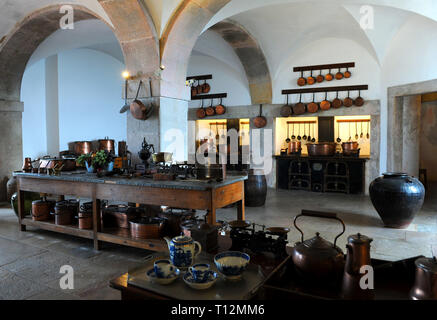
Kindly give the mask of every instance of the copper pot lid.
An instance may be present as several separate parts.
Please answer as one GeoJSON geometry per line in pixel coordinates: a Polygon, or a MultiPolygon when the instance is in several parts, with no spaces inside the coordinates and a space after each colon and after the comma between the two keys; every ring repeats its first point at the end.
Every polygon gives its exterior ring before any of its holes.
{"type": "Polygon", "coordinates": [[[437,261],[436,257],[431,258],[427,258],[423,257],[425,258],[420,258],[415,261],[415,263],[416,267],[422,269],[427,272],[435,274],[437,274],[437,261]]]}
{"type": "Polygon", "coordinates": [[[319,232],[317,232],[315,237],[296,244],[295,249],[300,253],[304,255],[316,255],[322,259],[331,257],[336,256],[340,253],[343,254],[342,250],[337,246],[321,237],[319,232]]]}
{"type": "Polygon", "coordinates": [[[370,244],[373,240],[373,239],[359,233],[353,235],[350,235],[348,238],[348,243],[361,244],[367,243],[370,244]]]}

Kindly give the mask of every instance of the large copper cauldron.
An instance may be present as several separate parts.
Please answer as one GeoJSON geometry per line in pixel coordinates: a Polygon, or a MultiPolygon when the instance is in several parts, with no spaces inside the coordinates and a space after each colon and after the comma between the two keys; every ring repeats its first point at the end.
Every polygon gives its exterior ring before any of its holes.
{"type": "Polygon", "coordinates": [[[116,154],[115,153],[115,141],[106,137],[103,139],[98,140],[99,144],[99,150],[104,150],[110,153],[116,154]]]}
{"type": "Polygon", "coordinates": [[[308,143],[306,144],[309,156],[332,156],[335,154],[336,150],[336,143],[330,142],[320,142],[318,143],[308,143]]]}
{"type": "Polygon", "coordinates": [[[295,153],[299,153],[301,150],[301,142],[299,141],[290,141],[289,144],[289,148],[288,153],[290,154],[295,153]]]}
{"type": "Polygon", "coordinates": [[[91,141],[77,141],[73,143],[73,150],[75,154],[79,155],[88,154],[92,152],[92,145],[91,141]]]}
{"type": "Polygon", "coordinates": [[[346,156],[354,154],[360,149],[358,149],[359,145],[358,142],[354,141],[351,141],[347,142],[343,142],[342,145],[343,155],[347,155],[346,156]]]}

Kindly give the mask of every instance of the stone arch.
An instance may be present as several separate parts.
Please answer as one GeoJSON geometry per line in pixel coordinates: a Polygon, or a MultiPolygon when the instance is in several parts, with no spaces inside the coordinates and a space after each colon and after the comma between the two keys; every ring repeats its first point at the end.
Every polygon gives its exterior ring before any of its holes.
{"type": "Polygon", "coordinates": [[[160,66],[159,39],[152,19],[142,2],[138,0],[98,0],[104,9],[111,21],[114,27],[114,32],[118,39],[122,48],[124,55],[126,67],[132,75],[138,75],[141,77],[148,77],[154,74],[160,66]]]}
{"type": "MultiPolygon", "coordinates": [[[[60,28],[60,19],[63,15],[59,12],[62,5],[53,5],[33,12],[21,21],[0,43],[0,71],[2,75],[0,78],[0,100],[7,101],[19,101],[20,97],[21,81],[28,61],[35,50],[47,37],[60,28]]],[[[75,21],[79,21],[89,19],[97,19],[104,20],[88,9],[82,6],[76,5],[71,5],[74,9],[74,17],[75,21]]]]}
{"type": "Polygon", "coordinates": [[[171,97],[189,100],[189,90],[185,85],[185,80],[187,73],[189,59],[193,48],[199,36],[212,17],[231,0],[183,0],[173,14],[166,27],[161,37],[160,41],[161,63],[165,68],[162,73],[161,91],[161,95],[171,97]]]}
{"type": "Polygon", "coordinates": [[[266,58],[260,46],[255,38],[241,25],[236,22],[229,19],[226,19],[212,26],[210,29],[216,32],[232,47],[239,58],[245,70],[249,83],[249,87],[251,96],[252,104],[272,103],[272,82],[270,73],[266,58]]]}

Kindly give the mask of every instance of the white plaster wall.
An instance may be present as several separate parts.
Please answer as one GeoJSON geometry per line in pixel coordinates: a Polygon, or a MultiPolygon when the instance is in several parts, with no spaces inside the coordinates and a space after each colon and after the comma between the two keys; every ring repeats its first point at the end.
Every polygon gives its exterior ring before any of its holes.
{"type": "Polygon", "coordinates": [[[21,98],[24,103],[24,111],[22,115],[23,141],[23,156],[26,157],[37,158],[45,155],[47,151],[46,141],[46,137],[45,88],[45,60],[42,60],[26,69],[23,78],[21,93],[21,98]]]}
{"type": "Polygon", "coordinates": [[[87,140],[100,139],[108,136],[117,141],[126,139],[126,114],[120,114],[119,110],[124,104],[121,94],[123,83],[121,75],[124,65],[112,57],[93,50],[85,49],[79,49],[59,54],[59,106],[60,150],[68,150],[68,142],[79,140],[87,140]]]}
{"type": "MultiPolygon", "coordinates": [[[[272,74],[273,82],[273,103],[286,103],[286,96],[281,94],[282,89],[287,89],[300,88],[296,82],[301,75],[292,71],[293,67],[297,66],[345,62],[355,62],[355,68],[351,68],[352,77],[348,79],[328,81],[311,86],[315,87],[355,85],[369,84],[369,90],[361,92],[361,96],[365,99],[370,100],[377,100],[380,96],[380,68],[376,60],[359,44],[354,41],[348,39],[332,38],[325,38],[307,44],[298,49],[282,63],[276,74],[272,74]]],[[[309,94],[302,97],[302,101],[311,101],[313,96],[309,94]]],[[[290,97],[290,102],[297,102],[300,98],[296,95],[290,97]]],[[[318,94],[315,100],[322,101],[324,98],[324,94],[318,94]]],[[[343,98],[347,96],[347,92],[340,92],[338,96],[343,98]]],[[[336,93],[330,93],[329,97],[331,100],[335,98],[336,93]]],[[[354,98],[358,95],[358,92],[351,92],[351,97],[354,98]]],[[[326,74],[329,70],[323,70],[322,74],[326,74]]],[[[306,72],[304,76],[309,76],[310,72],[306,72]]],[[[334,74],[339,70],[330,71],[334,74]]],[[[319,74],[315,71],[314,75],[319,74]]]]}

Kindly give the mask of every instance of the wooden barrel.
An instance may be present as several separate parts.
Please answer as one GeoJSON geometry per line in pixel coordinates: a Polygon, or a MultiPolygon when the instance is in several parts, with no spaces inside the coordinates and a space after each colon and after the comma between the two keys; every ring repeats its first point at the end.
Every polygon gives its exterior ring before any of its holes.
{"type": "Polygon", "coordinates": [[[253,170],[250,170],[247,181],[245,179],[245,206],[250,207],[257,207],[264,206],[266,198],[267,192],[267,184],[266,179],[264,174],[257,172],[253,170]]]}

